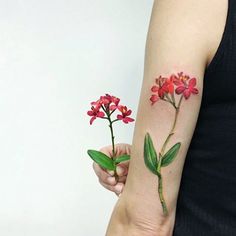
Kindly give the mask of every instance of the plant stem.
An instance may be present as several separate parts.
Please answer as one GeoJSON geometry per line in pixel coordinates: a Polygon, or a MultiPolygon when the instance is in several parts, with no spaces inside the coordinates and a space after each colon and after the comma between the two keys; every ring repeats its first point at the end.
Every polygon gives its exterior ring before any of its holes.
{"type": "Polygon", "coordinates": [[[112,123],[113,123],[110,118],[110,115],[108,118],[109,122],[109,126],[111,134],[112,146],[112,157],[111,155],[112,161],[114,159],[115,155],[115,147],[114,138],[115,140],[113,129],[112,123]]]}
{"type": "Polygon", "coordinates": [[[111,159],[114,160],[115,154],[115,148],[114,137],[115,139],[114,135],[113,128],[112,124],[117,121],[117,119],[112,121],[111,118],[112,113],[116,110],[111,111],[113,112],[109,112],[109,109],[106,109],[103,105],[102,107],[103,111],[106,113],[107,117],[101,117],[108,120],[109,122],[109,126],[111,134],[112,146],[112,154],[111,159]]]}
{"type": "MultiPolygon", "coordinates": [[[[114,161],[116,155],[115,148],[115,144],[114,140],[115,138],[113,130],[113,123],[116,121],[118,120],[116,120],[112,121],[111,119],[111,115],[113,112],[110,113],[105,111],[106,112],[109,123],[110,133],[111,133],[112,147],[112,152],[111,159],[114,161]]],[[[114,176],[116,181],[118,182],[119,178],[118,174],[117,176],[116,168],[114,171],[114,176]]]]}
{"type": "Polygon", "coordinates": [[[177,108],[175,104],[171,104],[174,106],[175,110],[175,115],[173,124],[169,133],[161,149],[161,151],[159,154],[159,159],[158,163],[157,172],[159,173],[158,178],[159,179],[158,184],[158,190],[159,196],[161,203],[164,215],[166,216],[168,215],[168,211],[165,200],[163,194],[163,187],[161,171],[161,166],[162,158],[164,155],[165,149],[167,144],[171,137],[174,133],[174,131],[176,124],[179,112],[180,107],[183,97],[183,95],[181,95],[177,108]]]}

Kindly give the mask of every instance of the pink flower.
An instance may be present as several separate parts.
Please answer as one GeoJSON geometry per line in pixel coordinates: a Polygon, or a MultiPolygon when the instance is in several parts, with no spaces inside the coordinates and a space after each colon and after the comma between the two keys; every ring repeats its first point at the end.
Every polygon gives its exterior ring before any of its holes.
{"type": "Polygon", "coordinates": [[[125,123],[127,124],[127,123],[135,121],[133,120],[135,119],[128,117],[131,115],[132,111],[127,109],[127,107],[122,105],[119,105],[118,108],[118,110],[122,113],[117,115],[117,119],[121,120],[125,123]]]}
{"type": "Polygon", "coordinates": [[[120,101],[120,99],[114,96],[108,95],[110,94],[105,94],[105,96],[101,96],[100,99],[95,102],[92,102],[91,105],[95,105],[100,104],[101,106],[103,105],[105,109],[109,112],[110,111],[112,111],[118,108],[118,105],[120,101]]]}
{"type": "Polygon", "coordinates": [[[101,118],[105,116],[104,112],[100,111],[101,106],[100,104],[96,104],[96,105],[91,107],[91,110],[90,110],[86,113],[90,116],[92,116],[90,120],[90,125],[92,125],[93,121],[97,118],[101,118]]]}
{"type": "Polygon", "coordinates": [[[163,99],[166,93],[168,93],[168,87],[166,82],[166,78],[165,78],[161,76],[158,77],[160,78],[156,78],[156,85],[152,86],[151,89],[152,92],[156,94],[152,94],[151,98],[150,96],[150,100],[152,103],[152,105],[160,99],[158,98],[163,99]]]}
{"type": "Polygon", "coordinates": [[[150,101],[153,103],[151,105],[155,104],[155,101],[156,103],[159,99],[158,95],[152,95],[150,99],[150,101]]]}
{"type": "Polygon", "coordinates": [[[198,90],[199,89],[195,88],[196,84],[196,78],[191,78],[193,79],[188,80],[190,79],[184,79],[186,80],[179,81],[178,86],[175,91],[177,95],[178,94],[183,94],[183,97],[184,95],[185,99],[188,99],[189,98],[191,94],[198,94],[198,90]]]}

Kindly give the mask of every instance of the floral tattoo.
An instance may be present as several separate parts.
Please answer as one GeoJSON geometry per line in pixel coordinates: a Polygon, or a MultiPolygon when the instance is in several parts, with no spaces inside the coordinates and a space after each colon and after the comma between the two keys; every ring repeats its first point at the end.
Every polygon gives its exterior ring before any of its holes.
{"type": "Polygon", "coordinates": [[[177,155],[181,145],[181,141],[175,144],[167,151],[165,151],[166,146],[170,140],[171,136],[174,135],[175,128],[183,97],[186,101],[191,95],[191,94],[195,95],[199,92],[197,88],[195,88],[196,84],[196,78],[191,78],[187,75],[182,72],[175,74],[173,74],[167,78],[160,76],[156,79],[155,83],[156,84],[152,86],[151,91],[153,93],[150,98],[151,104],[152,105],[161,100],[170,103],[173,107],[175,112],[174,119],[172,126],[168,135],[158,155],[157,154],[150,135],[148,132],[145,136],[144,145],[144,161],[146,166],[153,174],[157,175],[158,179],[158,192],[164,215],[168,215],[168,211],[166,203],[163,194],[163,183],[161,171],[161,168],[169,165],[174,160],[177,155]]]}

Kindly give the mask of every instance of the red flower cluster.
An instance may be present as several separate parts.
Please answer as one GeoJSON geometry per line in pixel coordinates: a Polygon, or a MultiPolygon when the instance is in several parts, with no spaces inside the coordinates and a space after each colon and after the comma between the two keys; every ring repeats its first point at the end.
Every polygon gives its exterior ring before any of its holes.
{"type": "Polygon", "coordinates": [[[118,110],[122,113],[117,115],[117,120],[121,120],[125,123],[128,123],[133,121],[135,120],[129,117],[131,115],[132,111],[127,109],[127,107],[122,105],[119,105],[120,99],[114,96],[108,95],[110,94],[105,94],[105,96],[100,96],[100,98],[96,101],[91,103],[92,106],[90,111],[87,112],[88,115],[91,116],[90,123],[91,125],[95,119],[98,118],[103,118],[107,119],[111,121],[110,117],[113,112],[118,109],[118,110]]]}
{"type": "Polygon", "coordinates": [[[174,92],[177,94],[183,94],[183,95],[187,100],[189,98],[191,94],[198,94],[198,90],[199,89],[195,88],[196,84],[196,78],[191,78],[187,75],[183,74],[183,72],[179,72],[181,73],[177,73],[177,75],[173,74],[168,78],[160,76],[156,80],[156,85],[152,86],[151,90],[154,94],[153,93],[150,99],[152,103],[152,105],[160,99],[165,100],[165,99],[168,95],[169,94],[174,97],[174,92]]]}

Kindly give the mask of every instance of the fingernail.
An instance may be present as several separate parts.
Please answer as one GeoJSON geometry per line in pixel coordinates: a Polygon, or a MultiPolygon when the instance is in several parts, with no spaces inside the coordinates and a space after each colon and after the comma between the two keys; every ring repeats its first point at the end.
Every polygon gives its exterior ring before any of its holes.
{"type": "Polygon", "coordinates": [[[123,194],[121,193],[117,195],[119,196],[117,197],[119,197],[123,194]]]}

